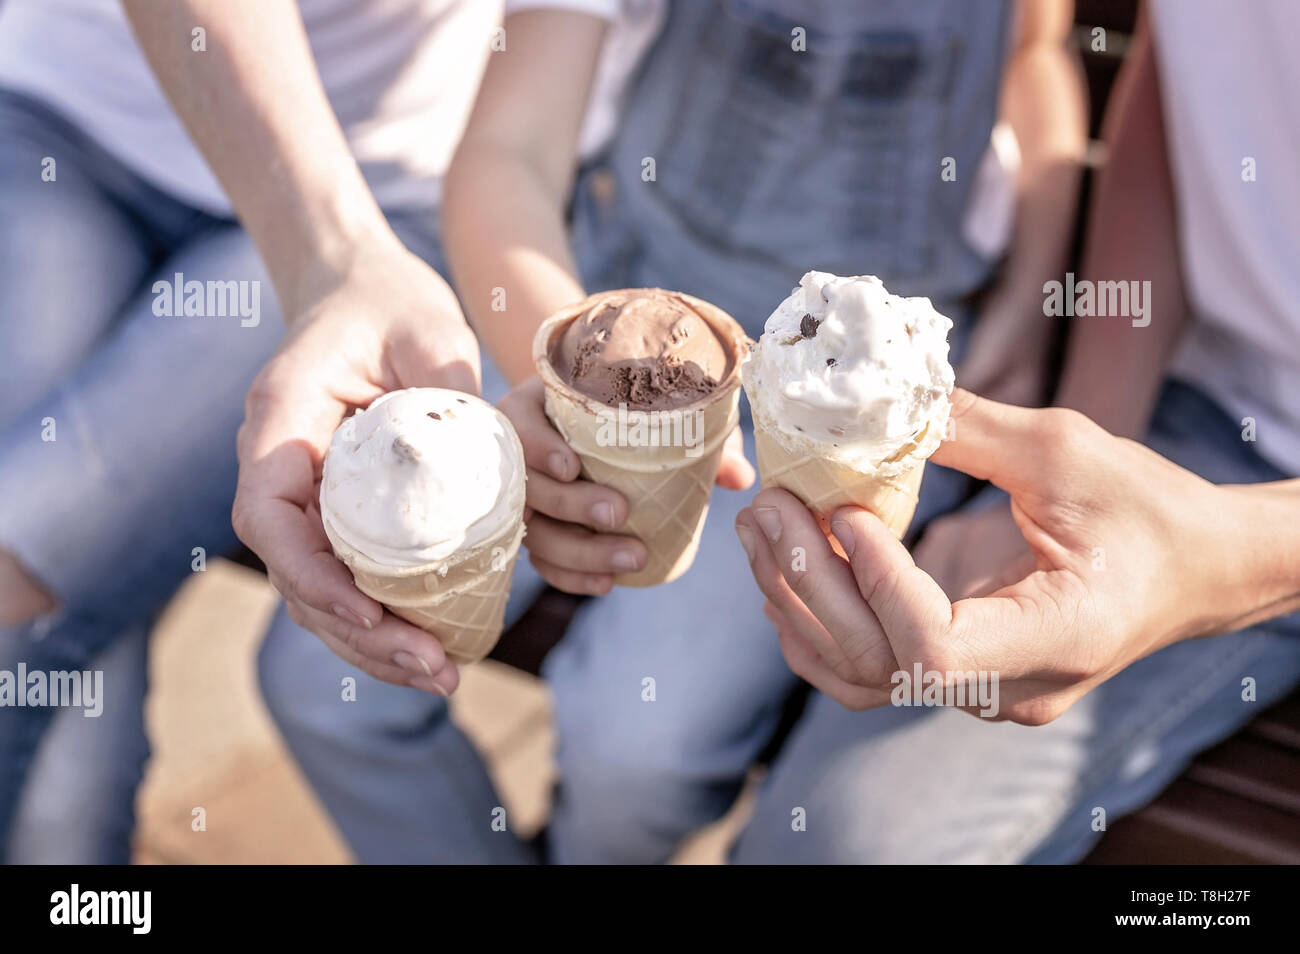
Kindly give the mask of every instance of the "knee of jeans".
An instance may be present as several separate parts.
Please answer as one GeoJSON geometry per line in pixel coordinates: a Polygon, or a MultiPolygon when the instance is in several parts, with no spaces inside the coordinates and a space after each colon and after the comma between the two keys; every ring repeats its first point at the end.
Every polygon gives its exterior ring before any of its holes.
{"type": "Polygon", "coordinates": [[[733,801],[741,780],[723,781],[697,774],[686,759],[665,759],[648,752],[637,754],[612,752],[608,747],[591,748],[561,744],[557,754],[560,781],[552,826],[559,858],[585,844],[598,843],[602,846],[596,857],[605,860],[622,857],[621,852],[632,851],[624,860],[646,863],[665,859],[677,840],[721,816],[733,801]]]}
{"type": "Polygon", "coordinates": [[[282,722],[288,708],[285,704],[287,698],[292,692],[291,674],[275,637],[275,628],[273,625],[265,635],[257,654],[256,669],[258,684],[265,707],[278,725],[282,722]]]}
{"type": "Polygon", "coordinates": [[[268,629],[257,654],[256,669],[259,687],[265,707],[282,734],[289,736],[296,732],[308,730],[321,719],[312,716],[313,703],[311,688],[314,682],[302,661],[300,648],[296,644],[301,634],[289,631],[284,624],[290,622],[282,607],[268,629]]]}
{"type": "Polygon", "coordinates": [[[671,799],[674,793],[693,789],[718,777],[732,774],[724,770],[718,753],[711,753],[706,742],[708,726],[701,724],[692,732],[689,719],[665,717],[663,710],[647,702],[642,712],[625,713],[607,712],[600,718],[566,718],[564,713],[557,710],[557,727],[560,740],[556,756],[561,775],[567,784],[618,799],[671,799]]]}
{"type": "MultiPolygon", "coordinates": [[[[728,860],[731,864],[979,864],[992,864],[1007,860],[999,855],[1000,842],[986,839],[975,828],[944,838],[942,822],[917,828],[905,823],[893,831],[890,807],[844,798],[829,804],[801,798],[780,805],[770,798],[760,797],[759,804],[730,848],[728,860]]],[[[907,811],[924,811],[918,805],[907,811]]]]}
{"type": "Polygon", "coordinates": [[[296,750],[301,744],[365,745],[378,738],[420,738],[449,720],[449,707],[444,699],[411,688],[387,684],[373,678],[336,656],[317,636],[292,622],[283,607],[275,616],[257,655],[257,676],[264,704],[285,740],[296,750]]]}

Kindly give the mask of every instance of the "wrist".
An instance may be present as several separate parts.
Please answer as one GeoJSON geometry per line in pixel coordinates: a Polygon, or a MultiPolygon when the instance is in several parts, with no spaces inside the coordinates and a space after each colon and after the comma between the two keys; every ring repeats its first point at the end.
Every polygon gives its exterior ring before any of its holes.
{"type": "Polygon", "coordinates": [[[262,225],[254,234],[280,298],[286,321],[290,323],[352,272],[358,258],[391,247],[402,247],[358,172],[357,182],[349,187],[319,188],[306,192],[285,187],[279,194],[280,200],[267,210],[262,225]]]}
{"type": "Polygon", "coordinates": [[[1201,608],[1179,638],[1229,633],[1279,613],[1274,608],[1300,603],[1300,536],[1293,530],[1297,495],[1277,492],[1277,484],[1213,486],[1203,505],[1189,511],[1189,522],[1195,522],[1198,532],[1188,543],[1188,558],[1194,562],[1193,587],[1190,591],[1201,608]]]}
{"type": "Polygon", "coordinates": [[[382,220],[378,223],[351,222],[319,232],[275,272],[274,281],[282,299],[286,320],[290,324],[357,273],[359,265],[366,259],[383,258],[405,251],[405,247],[382,220]]]}
{"type": "Polygon", "coordinates": [[[1238,582],[1243,595],[1237,608],[1244,614],[1254,614],[1268,606],[1296,598],[1300,593],[1300,538],[1294,520],[1300,500],[1300,481],[1246,485],[1230,485],[1219,488],[1231,501],[1237,558],[1243,568],[1242,577],[1238,582]]]}

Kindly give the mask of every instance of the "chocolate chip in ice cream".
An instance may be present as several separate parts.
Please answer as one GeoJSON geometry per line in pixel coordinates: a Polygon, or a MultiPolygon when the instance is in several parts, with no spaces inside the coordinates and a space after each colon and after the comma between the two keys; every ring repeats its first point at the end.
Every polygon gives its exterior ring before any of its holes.
{"type": "Polygon", "coordinates": [[[810,314],[804,314],[800,323],[800,332],[803,338],[812,338],[816,336],[820,322],[810,314]]]}
{"type": "Polygon", "coordinates": [[[420,452],[417,448],[402,437],[395,437],[391,445],[395,456],[401,463],[416,463],[422,456],[420,452]]]}

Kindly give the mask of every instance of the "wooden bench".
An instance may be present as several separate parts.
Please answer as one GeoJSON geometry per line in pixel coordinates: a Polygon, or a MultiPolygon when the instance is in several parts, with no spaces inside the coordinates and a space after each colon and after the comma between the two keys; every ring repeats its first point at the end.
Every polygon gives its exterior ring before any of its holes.
{"type": "Polygon", "coordinates": [[[1191,766],[1149,806],[1115,823],[1087,859],[1086,864],[1300,864],[1300,691],[1263,713],[1238,734],[1198,756],[1191,766]]]}

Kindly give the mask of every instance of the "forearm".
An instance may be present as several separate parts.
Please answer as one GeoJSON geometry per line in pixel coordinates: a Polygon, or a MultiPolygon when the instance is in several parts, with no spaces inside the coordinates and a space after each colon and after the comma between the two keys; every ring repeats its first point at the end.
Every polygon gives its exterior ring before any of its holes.
{"type": "Polygon", "coordinates": [[[448,175],[443,215],[446,252],[461,301],[481,343],[513,386],[533,375],[532,342],[537,328],[552,312],[585,296],[568,244],[563,212],[564,196],[521,155],[492,145],[463,144],[448,175]]]}
{"type": "Polygon", "coordinates": [[[143,49],[171,103],[227,193],[239,217],[261,253],[289,315],[307,303],[308,290],[322,278],[342,271],[359,243],[373,236],[389,236],[386,223],[362,176],[321,85],[297,6],[292,0],[122,0],[143,49]],[[206,51],[192,51],[189,38],[195,26],[206,30],[206,51]]]}
{"type": "Polygon", "coordinates": [[[1055,403],[1081,411],[1115,434],[1137,438],[1144,434],[1165,376],[1166,365],[1187,311],[1179,262],[1173,186],[1168,164],[1155,64],[1148,36],[1139,36],[1116,89],[1106,132],[1110,158],[1099,176],[1088,223],[1088,241],[1080,278],[1093,281],[1150,282],[1145,298],[1145,317],[1075,317],[1071,328],[1066,363],[1055,403]]]}
{"type": "Polygon", "coordinates": [[[511,51],[495,55],[486,73],[474,112],[448,174],[443,214],[446,252],[463,305],[484,347],[510,382],[517,385],[533,375],[532,341],[537,328],[555,310],[582,298],[584,294],[568,244],[564,210],[575,177],[577,141],[607,26],[603,20],[586,14],[560,10],[534,10],[516,14],[506,19],[511,51]]]}
{"type": "Polygon", "coordinates": [[[1086,139],[1085,93],[1077,59],[1062,47],[1041,45],[1016,57],[1010,65],[1004,86],[1002,116],[1015,132],[1022,158],[1017,184],[1017,202],[1012,245],[989,303],[989,309],[1021,317],[1014,338],[1027,334],[1038,341],[1050,334],[1050,325],[1043,317],[1043,284],[1060,276],[1067,260],[1072,239],[1086,139]]]}
{"type": "MultiPolygon", "coordinates": [[[[1207,583],[1222,608],[1221,616],[1191,635],[1214,635],[1232,632],[1300,609],[1300,535],[1295,522],[1295,514],[1300,511],[1300,478],[1284,481],[1246,485],[1228,485],[1217,488],[1231,534],[1219,542],[1218,552],[1224,556],[1215,562],[1217,571],[1207,583]]],[[[1198,514],[1189,518],[1200,521],[1203,516],[1198,514]]]]}

